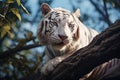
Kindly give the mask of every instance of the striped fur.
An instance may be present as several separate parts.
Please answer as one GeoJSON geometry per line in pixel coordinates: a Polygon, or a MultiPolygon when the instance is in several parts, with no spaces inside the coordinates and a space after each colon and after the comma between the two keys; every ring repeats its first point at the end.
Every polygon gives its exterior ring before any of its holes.
{"type": "Polygon", "coordinates": [[[120,59],[115,59],[117,58],[111,60],[107,62],[106,62],[103,64],[99,66],[94,69],[89,73],[79,80],[100,80],[107,76],[111,77],[108,75],[110,74],[115,71],[116,71],[116,68],[117,70],[119,66],[120,68],[120,65],[117,64],[120,64],[120,59]]]}
{"type": "MultiPolygon", "coordinates": [[[[71,13],[70,11],[60,8],[56,8],[52,9],[49,5],[44,3],[41,7],[42,13],[42,18],[40,22],[40,26],[39,26],[37,35],[40,40],[40,44],[45,45],[46,47],[45,54],[45,63],[46,63],[42,68],[41,70],[42,74],[46,75],[50,74],[48,73],[53,70],[58,63],[59,63],[67,57],[69,56],[76,51],[81,48],[87,46],[98,33],[94,30],[85,26],[78,18],[80,14],[79,10],[78,9],[75,13],[71,13]]],[[[119,62],[118,60],[114,59],[104,64],[99,66],[92,71],[88,74],[86,75],[82,78],[79,80],[99,80],[108,70],[119,62]]]]}

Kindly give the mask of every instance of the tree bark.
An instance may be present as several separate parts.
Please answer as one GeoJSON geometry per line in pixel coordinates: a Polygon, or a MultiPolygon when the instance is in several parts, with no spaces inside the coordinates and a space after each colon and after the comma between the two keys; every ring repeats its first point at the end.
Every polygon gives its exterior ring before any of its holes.
{"type": "Polygon", "coordinates": [[[108,61],[114,58],[120,58],[120,20],[117,21],[112,25],[104,31],[102,32],[94,38],[92,42],[87,46],[77,51],[72,55],[66,59],[56,66],[55,70],[50,74],[47,76],[43,76],[43,79],[40,80],[80,80],[78,79],[84,76],[84,75],[88,73],[93,69],[99,65],[108,61]]]}

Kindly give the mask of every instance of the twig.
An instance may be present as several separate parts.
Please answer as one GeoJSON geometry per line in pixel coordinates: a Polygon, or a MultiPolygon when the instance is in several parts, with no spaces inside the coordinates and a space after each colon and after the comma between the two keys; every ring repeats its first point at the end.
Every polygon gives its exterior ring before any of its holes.
{"type": "Polygon", "coordinates": [[[109,17],[109,15],[107,9],[106,3],[105,0],[103,0],[105,13],[107,22],[107,23],[110,27],[111,23],[109,17]]]}
{"type": "Polygon", "coordinates": [[[4,59],[12,56],[13,55],[14,55],[18,52],[25,50],[26,50],[37,47],[42,46],[39,44],[29,44],[31,45],[26,45],[22,47],[16,47],[12,49],[5,51],[1,53],[0,54],[0,59],[4,59]]]}
{"type": "Polygon", "coordinates": [[[9,3],[6,3],[4,7],[4,14],[2,15],[6,16],[9,6],[9,3]]]}
{"type": "MultiPolygon", "coordinates": [[[[103,19],[107,24],[108,22],[106,18],[106,15],[104,13],[93,0],[90,0],[90,1],[94,6],[99,13],[103,16],[103,19]]],[[[111,24],[112,23],[109,19],[109,23],[111,24]]],[[[109,24],[108,23],[108,25],[109,25],[109,24]]]]}

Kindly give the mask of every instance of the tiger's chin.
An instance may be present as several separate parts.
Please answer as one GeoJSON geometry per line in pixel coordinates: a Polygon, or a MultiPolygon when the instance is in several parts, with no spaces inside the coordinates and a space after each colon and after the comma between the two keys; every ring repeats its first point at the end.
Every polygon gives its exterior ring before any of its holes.
{"type": "Polygon", "coordinates": [[[69,41],[65,42],[56,43],[52,44],[53,48],[58,51],[65,51],[67,47],[71,42],[69,41]]]}
{"type": "Polygon", "coordinates": [[[65,51],[66,49],[66,45],[54,45],[53,48],[57,51],[65,51]]]}

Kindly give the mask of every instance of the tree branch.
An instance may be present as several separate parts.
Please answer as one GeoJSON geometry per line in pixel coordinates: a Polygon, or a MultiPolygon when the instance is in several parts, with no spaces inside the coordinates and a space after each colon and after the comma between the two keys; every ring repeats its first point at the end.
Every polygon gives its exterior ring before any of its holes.
{"type": "Polygon", "coordinates": [[[69,57],[59,64],[57,66],[53,72],[47,76],[42,77],[45,78],[42,80],[80,80],[78,79],[84,76],[84,75],[88,73],[97,66],[114,58],[120,58],[120,53],[119,55],[120,51],[120,20],[118,21],[112,25],[107,29],[100,34],[95,37],[91,43],[87,46],[79,50],[69,57]]]}
{"type": "Polygon", "coordinates": [[[4,59],[12,56],[13,55],[14,55],[18,52],[25,50],[26,50],[37,47],[42,46],[39,44],[29,44],[31,45],[27,45],[20,47],[16,47],[12,49],[5,51],[1,53],[0,54],[0,59],[4,59]]]}
{"type": "Polygon", "coordinates": [[[107,10],[107,6],[105,0],[103,0],[104,5],[104,9],[106,17],[106,20],[109,26],[111,25],[110,18],[109,20],[109,15],[107,10]]]}

